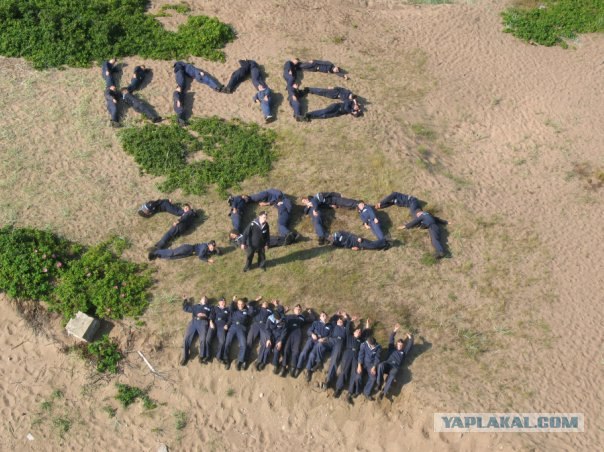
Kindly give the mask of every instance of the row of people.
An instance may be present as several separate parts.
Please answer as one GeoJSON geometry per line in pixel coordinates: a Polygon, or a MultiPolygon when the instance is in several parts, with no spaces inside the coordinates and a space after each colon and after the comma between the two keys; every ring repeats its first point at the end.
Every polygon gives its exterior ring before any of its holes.
{"type": "MultiPolygon", "coordinates": [[[[319,118],[328,118],[348,114],[359,117],[361,109],[356,96],[346,89],[338,87],[328,89],[308,88],[300,91],[295,81],[298,73],[298,69],[342,75],[347,78],[339,67],[328,61],[312,60],[308,62],[301,62],[296,58],[285,63],[294,81],[290,83],[291,77],[286,77],[288,96],[296,119],[306,121],[319,118]],[[341,103],[331,105],[326,108],[302,114],[299,98],[306,93],[310,93],[334,99],[342,99],[341,103]]],[[[249,76],[256,90],[252,100],[260,105],[266,123],[275,120],[272,111],[272,92],[258,63],[252,60],[239,60],[240,67],[232,73],[228,82],[225,86],[215,77],[192,64],[181,61],[175,62],[173,66],[176,82],[176,87],[172,97],[177,120],[180,125],[186,125],[185,112],[185,100],[188,78],[208,86],[216,92],[231,93],[249,76]]],[[[112,125],[119,126],[118,101],[122,101],[155,123],[163,120],[152,107],[131,93],[140,88],[148,71],[144,66],[136,66],[130,84],[118,93],[114,75],[117,71],[116,60],[112,59],[102,63],[102,73],[106,87],[104,94],[112,125]]]]}
{"type": "Polygon", "coordinates": [[[304,312],[300,304],[294,306],[291,313],[276,300],[271,304],[258,297],[251,304],[244,298],[234,298],[229,307],[224,298],[219,299],[216,305],[211,305],[205,296],[196,304],[186,297],[183,301],[183,310],[191,314],[192,318],[186,330],[180,364],[184,366],[191,358],[191,347],[197,335],[199,342],[199,360],[203,365],[215,358],[223,364],[227,370],[231,367],[231,346],[236,339],[238,346],[236,365],[237,370],[245,370],[251,363],[250,357],[256,341],[260,342],[254,367],[261,372],[270,362],[274,374],[296,378],[304,369],[307,382],[330,358],[325,378],[320,385],[323,389],[333,388],[335,397],[340,397],[344,389],[348,388],[348,401],[353,404],[353,398],[362,392],[368,400],[373,398],[373,391],[377,387],[380,397],[391,397],[392,386],[403,364],[413,345],[413,337],[409,332],[404,339],[395,339],[400,326],[396,323],[390,335],[389,346],[385,356],[371,333],[369,319],[362,327],[354,324],[359,320],[339,311],[330,318],[322,311],[317,319],[310,308],[304,312]],[[216,338],[215,352],[212,353],[213,343],[216,338]],[[304,334],[307,338],[302,348],[304,334]]]}
{"type": "Polygon", "coordinates": [[[104,95],[106,103],[106,107],[109,114],[112,126],[119,127],[119,112],[118,107],[120,101],[129,106],[134,110],[142,114],[154,123],[162,121],[162,119],[151,106],[134,95],[133,92],[140,89],[149,71],[143,64],[134,68],[132,77],[128,86],[123,88],[118,92],[116,87],[115,74],[118,70],[115,58],[102,63],[101,71],[105,84],[105,88],[104,95]]]}

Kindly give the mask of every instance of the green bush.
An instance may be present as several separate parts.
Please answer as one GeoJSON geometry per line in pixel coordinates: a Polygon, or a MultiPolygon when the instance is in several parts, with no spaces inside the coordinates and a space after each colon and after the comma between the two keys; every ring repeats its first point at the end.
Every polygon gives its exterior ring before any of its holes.
{"type": "Polygon", "coordinates": [[[109,318],[120,319],[126,316],[138,316],[142,314],[149,301],[147,290],[152,284],[151,276],[144,266],[126,261],[119,258],[127,243],[118,237],[87,249],[78,260],[72,262],[70,266],[63,274],[57,285],[54,295],[49,302],[50,309],[61,313],[66,320],[74,316],[77,312],[81,311],[99,318],[109,318]]]}
{"type": "Polygon", "coordinates": [[[190,8],[186,3],[182,2],[181,3],[175,4],[166,4],[161,6],[160,11],[164,12],[165,11],[169,10],[173,10],[181,14],[185,14],[189,13],[191,9],[190,8]]]}
{"type": "Polygon", "coordinates": [[[10,298],[16,298],[48,301],[51,297],[55,283],[68,267],[72,258],[80,251],[80,247],[65,240],[50,232],[27,228],[19,229],[8,226],[0,229],[0,290],[6,293],[10,298]]]}
{"type": "Polygon", "coordinates": [[[101,339],[87,345],[87,350],[89,355],[96,364],[97,371],[102,373],[107,372],[117,374],[119,371],[119,364],[123,357],[122,353],[120,352],[118,344],[114,341],[109,339],[108,335],[104,335],[101,339]]]}
{"type": "Polygon", "coordinates": [[[93,62],[120,56],[136,55],[152,59],[183,59],[191,55],[224,62],[224,53],[219,49],[236,37],[231,27],[207,16],[192,16],[174,32],[167,31],[154,17],[145,14],[147,0],[89,0],[85,1],[63,0],[3,0],[0,4],[0,54],[11,57],[23,57],[30,60],[37,69],[62,66],[87,67],[93,62]]]}
{"type": "Polygon", "coordinates": [[[248,177],[255,175],[266,175],[270,169],[275,155],[273,149],[275,133],[252,123],[244,123],[238,120],[226,121],[217,117],[191,119],[189,130],[196,132],[197,137],[192,136],[188,131],[173,124],[159,126],[148,124],[141,128],[128,128],[121,131],[119,136],[124,150],[133,157],[143,171],[155,176],[163,175],[167,178],[158,186],[162,191],[170,192],[180,188],[187,194],[191,193],[197,195],[205,193],[209,185],[216,184],[220,194],[225,195],[227,189],[237,185],[248,177]],[[200,149],[210,158],[189,163],[187,159],[200,149]]]}
{"type": "Polygon", "coordinates": [[[136,401],[139,397],[143,402],[144,409],[154,409],[157,405],[155,401],[148,396],[148,390],[144,390],[140,388],[117,383],[118,393],[115,398],[121,403],[124,408],[126,408],[136,401]]]}
{"type": "Polygon", "coordinates": [[[524,40],[547,46],[552,46],[558,44],[565,46],[563,38],[575,38],[578,33],[587,33],[604,31],[604,0],[545,0],[540,7],[533,9],[527,9],[515,7],[507,10],[502,13],[505,27],[504,31],[524,40]]]}

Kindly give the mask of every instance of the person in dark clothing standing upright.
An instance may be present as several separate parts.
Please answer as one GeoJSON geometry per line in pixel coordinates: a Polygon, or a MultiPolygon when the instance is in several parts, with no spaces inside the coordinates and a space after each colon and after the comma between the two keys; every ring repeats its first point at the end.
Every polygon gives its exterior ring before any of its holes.
{"type": "Polygon", "coordinates": [[[245,250],[247,255],[246,264],[243,270],[245,273],[250,269],[253,259],[255,253],[258,253],[258,262],[259,268],[266,270],[265,263],[265,252],[268,247],[270,238],[270,234],[266,210],[259,213],[259,217],[255,219],[248,225],[243,234],[243,243],[240,247],[245,250]]]}

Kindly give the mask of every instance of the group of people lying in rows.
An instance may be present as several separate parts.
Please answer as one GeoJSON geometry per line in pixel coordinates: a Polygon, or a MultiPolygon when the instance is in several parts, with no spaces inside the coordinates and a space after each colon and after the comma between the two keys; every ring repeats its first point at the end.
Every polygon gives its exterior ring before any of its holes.
{"type": "MultiPolygon", "coordinates": [[[[338,192],[322,192],[301,198],[305,215],[310,217],[320,245],[330,244],[335,247],[346,248],[353,250],[388,250],[392,243],[386,238],[375,210],[395,206],[407,208],[412,216],[411,221],[398,228],[407,229],[418,227],[428,230],[437,260],[446,256],[439,225],[447,222],[421,209],[420,202],[416,197],[394,191],[373,206],[359,200],[344,197],[338,192]],[[337,208],[356,209],[364,227],[371,230],[375,236],[375,240],[366,239],[346,231],[337,231],[330,237],[326,230],[323,220],[323,212],[325,208],[337,208]]],[[[243,195],[229,196],[228,203],[232,227],[228,238],[246,251],[247,257],[244,271],[251,269],[254,253],[258,254],[258,268],[266,269],[265,251],[270,247],[285,246],[297,242],[301,236],[290,228],[290,218],[294,204],[288,196],[278,189],[271,188],[251,195],[243,195]],[[271,206],[277,210],[277,235],[271,237],[267,211],[263,211],[243,229],[241,219],[248,206],[254,202],[261,206],[271,206]]],[[[196,255],[202,260],[212,263],[211,256],[220,252],[214,240],[194,245],[185,244],[172,249],[168,248],[169,242],[193,226],[196,213],[187,203],[181,207],[166,199],[145,202],[138,210],[139,215],[148,218],[157,213],[166,212],[179,217],[162,237],[149,251],[148,260],[158,258],[173,259],[196,255]]]]}
{"type": "Polygon", "coordinates": [[[196,335],[199,339],[199,362],[205,365],[214,358],[223,363],[227,371],[231,366],[231,347],[236,338],[238,345],[236,367],[239,371],[248,369],[257,339],[259,343],[254,369],[261,371],[271,362],[274,373],[284,377],[290,376],[296,378],[304,369],[306,380],[310,383],[313,374],[323,368],[329,358],[324,380],[320,384],[321,389],[334,388],[334,397],[339,398],[344,388],[348,389],[348,402],[352,404],[354,398],[362,392],[367,399],[373,400],[373,393],[377,388],[379,398],[385,397],[392,400],[392,387],[413,344],[413,336],[409,333],[397,340],[396,335],[400,327],[397,323],[391,332],[387,351],[383,351],[372,335],[369,319],[362,325],[357,318],[340,311],[330,317],[323,311],[317,318],[311,309],[303,310],[299,304],[290,309],[282,306],[278,300],[268,303],[260,297],[249,303],[246,298],[234,298],[229,307],[225,299],[221,297],[215,305],[210,304],[208,298],[204,296],[197,305],[189,298],[183,299],[183,310],[193,317],[186,330],[180,364],[184,366],[191,358],[191,347],[196,335]],[[305,336],[306,340],[302,348],[302,343],[305,336]]]}
{"type": "MultiPolygon", "coordinates": [[[[319,88],[312,87],[301,89],[299,79],[301,70],[336,74],[348,79],[339,67],[328,61],[312,60],[304,63],[295,58],[285,62],[283,75],[285,80],[289,103],[293,110],[293,116],[298,121],[309,121],[313,119],[324,119],[349,114],[356,117],[363,113],[357,98],[351,91],[341,87],[319,88]],[[303,113],[300,98],[309,93],[341,101],[334,103],[323,109],[303,113]]],[[[225,86],[213,76],[192,64],[181,61],[175,62],[173,66],[177,86],[173,94],[173,108],[179,124],[186,125],[185,97],[189,79],[206,85],[215,91],[229,94],[234,92],[240,84],[249,77],[256,90],[253,100],[260,105],[266,123],[274,121],[273,108],[273,92],[267,83],[260,66],[254,60],[239,60],[240,67],[232,73],[228,82],[225,86]]],[[[117,91],[114,75],[117,71],[116,60],[112,59],[102,63],[102,74],[106,85],[105,98],[112,125],[119,126],[118,102],[121,101],[130,106],[153,122],[158,122],[162,119],[151,106],[134,95],[134,91],[140,88],[148,71],[144,66],[136,66],[131,83],[127,87],[117,91]]]]}

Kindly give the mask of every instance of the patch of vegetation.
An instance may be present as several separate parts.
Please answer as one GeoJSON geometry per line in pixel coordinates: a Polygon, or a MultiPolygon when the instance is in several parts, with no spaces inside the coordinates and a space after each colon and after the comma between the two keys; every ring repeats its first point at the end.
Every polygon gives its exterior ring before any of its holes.
{"type": "Polygon", "coordinates": [[[264,129],[253,123],[244,123],[238,120],[226,121],[217,117],[192,119],[189,127],[197,136],[193,135],[175,124],[159,126],[148,124],[141,128],[135,127],[122,130],[119,135],[123,148],[128,154],[132,155],[143,171],[155,176],[166,175],[166,180],[159,185],[160,191],[171,192],[179,188],[186,194],[202,194],[206,192],[209,185],[216,184],[221,195],[226,195],[226,190],[237,185],[247,178],[256,175],[266,175],[271,168],[275,153],[273,149],[276,137],[274,132],[264,129]],[[197,151],[201,151],[209,158],[190,162],[190,160],[197,151]]]}
{"type": "Polygon", "coordinates": [[[115,417],[117,412],[117,409],[110,406],[108,405],[104,405],[106,406],[103,406],[102,410],[111,418],[115,417]]]}
{"type": "MultiPolygon", "coordinates": [[[[148,0],[92,0],[77,2],[69,0],[5,0],[0,5],[0,54],[10,57],[23,57],[31,61],[36,69],[62,66],[87,67],[93,62],[121,56],[137,55],[150,59],[184,59],[192,55],[218,61],[224,61],[224,53],[219,49],[235,38],[235,33],[231,27],[213,18],[202,16],[192,16],[174,32],[167,31],[153,16],[144,13],[148,0]]],[[[164,5],[179,12],[185,11],[186,5],[164,5]]]]}
{"type": "Polygon", "coordinates": [[[436,137],[436,132],[428,126],[424,124],[418,124],[411,124],[411,128],[413,132],[417,137],[422,138],[428,140],[434,140],[436,137]]]}
{"type": "Polygon", "coordinates": [[[146,410],[155,409],[157,406],[156,402],[148,396],[148,389],[146,390],[136,387],[125,384],[121,384],[117,383],[118,393],[115,398],[121,403],[124,408],[126,408],[135,402],[139,399],[143,400],[143,405],[146,410]]]}
{"type": "Polygon", "coordinates": [[[229,388],[226,393],[227,397],[233,397],[235,395],[235,391],[234,388],[229,388]]]}
{"type": "Polygon", "coordinates": [[[59,434],[62,439],[64,435],[64,434],[68,432],[71,428],[72,422],[68,417],[64,416],[61,416],[53,418],[53,425],[59,434]]]}
{"type": "Polygon", "coordinates": [[[26,228],[20,229],[7,226],[0,230],[0,290],[12,298],[29,299],[49,301],[52,295],[54,284],[66,270],[68,262],[81,248],[59,237],[51,232],[26,228]]]}
{"type": "Polygon", "coordinates": [[[564,47],[568,47],[563,39],[574,39],[580,33],[604,32],[604,0],[543,0],[540,5],[534,8],[513,7],[503,12],[504,31],[510,33],[519,38],[529,42],[549,46],[559,44],[564,47]]]}
{"type": "Polygon", "coordinates": [[[585,162],[579,163],[575,162],[573,165],[572,171],[568,174],[568,178],[573,178],[571,177],[577,176],[585,182],[588,188],[595,190],[601,188],[604,184],[604,169],[594,169],[591,164],[585,162]]]}
{"type": "Polygon", "coordinates": [[[427,252],[425,253],[424,253],[420,259],[420,261],[423,265],[428,266],[432,266],[437,264],[438,263],[438,259],[436,258],[434,254],[427,252]]]}
{"type": "Polygon", "coordinates": [[[471,358],[476,359],[479,355],[488,351],[487,337],[481,332],[468,329],[463,329],[458,331],[458,339],[460,340],[462,348],[466,355],[471,358]]]}
{"type": "Polygon", "coordinates": [[[96,368],[99,373],[107,372],[117,374],[119,371],[119,363],[123,358],[123,354],[120,352],[118,344],[113,340],[109,339],[108,335],[104,335],[101,339],[87,345],[87,349],[89,354],[96,363],[96,368]]]}
{"type": "Polygon", "coordinates": [[[168,10],[173,10],[181,14],[185,14],[190,13],[191,9],[186,3],[182,2],[181,3],[175,4],[166,4],[161,6],[160,11],[164,12],[168,10]]]}
{"type": "Polygon", "coordinates": [[[179,410],[174,413],[175,421],[175,426],[177,430],[181,430],[185,428],[188,422],[187,414],[183,411],[179,410]]]}
{"type": "Polygon", "coordinates": [[[99,318],[109,318],[120,319],[126,316],[140,316],[149,303],[149,298],[147,290],[153,283],[149,273],[144,266],[123,260],[119,258],[127,245],[124,239],[117,237],[87,249],[77,261],[73,261],[57,285],[54,296],[49,302],[50,309],[61,313],[66,320],[74,316],[77,312],[81,311],[99,318]]]}
{"type": "Polygon", "coordinates": [[[48,400],[46,400],[41,403],[41,409],[44,411],[51,411],[53,406],[53,405],[52,401],[48,400]]]}

